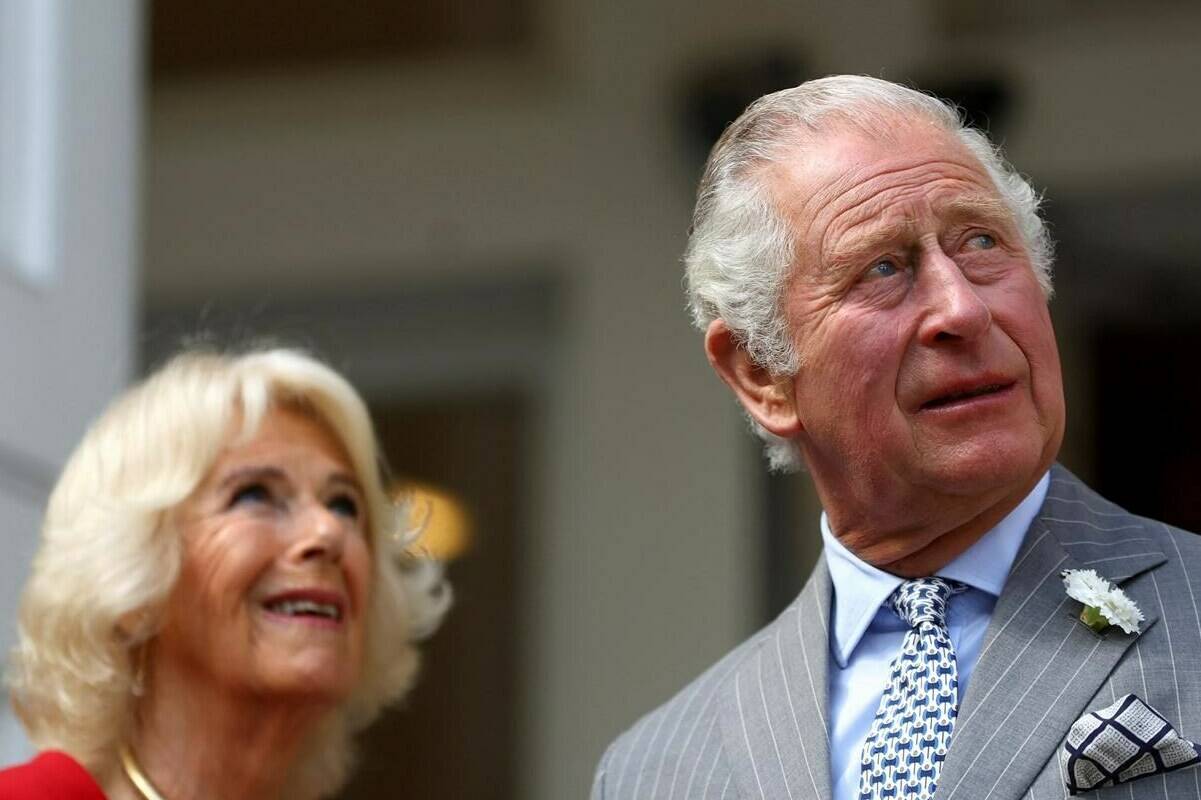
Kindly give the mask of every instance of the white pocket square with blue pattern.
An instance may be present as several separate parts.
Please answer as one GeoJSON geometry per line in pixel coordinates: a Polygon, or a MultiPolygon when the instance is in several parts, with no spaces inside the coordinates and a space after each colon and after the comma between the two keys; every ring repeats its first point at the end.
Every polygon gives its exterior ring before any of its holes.
{"type": "Polygon", "coordinates": [[[1087,713],[1073,724],[1058,756],[1069,794],[1076,795],[1093,790],[1183,768],[1201,763],[1201,753],[1193,742],[1181,737],[1164,717],[1133,694],[1127,694],[1108,707],[1087,713]]]}

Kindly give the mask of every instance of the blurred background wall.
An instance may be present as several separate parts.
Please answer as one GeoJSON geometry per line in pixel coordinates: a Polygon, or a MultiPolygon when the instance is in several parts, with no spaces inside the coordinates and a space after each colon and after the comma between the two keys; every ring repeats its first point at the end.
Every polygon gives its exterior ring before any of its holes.
{"type": "MultiPolygon", "coordinates": [[[[55,0],[0,0],[0,518],[2,522],[0,566],[0,647],[6,655],[15,640],[17,599],[38,540],[39,519],[54,478],[88,422],[134,374],[137,306],[142,293],[136,268],[140,246],[138,218],[144,76],[141,67],[143,13],[135,2],[123,0],[66,5],[55,0]]],[[[7,765],[29,754],[29,746],[5,702],[0,710],[0,764],[7,765]]]]}
{"type": "MultiPolygon", "coordinates": [[[[154,365],[188,336],[236,342],[267,335],[314,349],[351,377],[371,400],[397,475],[451,493],[464,508],[469,538],[448,566],[459,600],[447,626],[429,645],[426,674],[413,699],[369,733],[364,771],[345,797],[437,796],[550,800],[584,796],[604,744],[770,617],[798,591],[815,553],[817,510],[802,478],[767,478],[732,400],[710,371],[684,311],[679,263],[699,170],[711,139],[757,94],[832,72],[860,72],[908,82],[955,97],[1004,143],[1011,160],[1045,192],[1060,251],[1054,313],[1064,357],[1070,415],[1064,463],[1133,509],[1201,528],[1195,359],[1201,279],[1192,260],[1201,243],[1200,9],[1194,3],[1057,0],[1000,6],[973,0],[592,3],[581,0],[441,0],[263,3],[104,0],[118,10],[90,35],[99,46],[59,60],[66,74],[85,76],[113,57],[142,68],[132,79],[89,82],[79,103],[141,122],[140,158],[101,158],[104,145],[126,154],[137,130],[99,128],[84,116],[63,123],[102,171],[71,171],[58,183],[64,204],[117,190],[114,218],[102,206],[59,226],[56,241],[68,242],[99,225],[117,243],[92,251],[86,279],[62,255],[64,280],[88,297],[55,305],[15,277],[1,284],[4,372],[25,394],[5,389],[0,443],[51,475],[84,423],[131,373],[154,365]],[[127,220],[124,186],[141,206],[140,229],[127,220]]],[[[28,491],[7,535],[19,557],[5,563],[4,641],[11,641],[12,604],[35,536],[30,525],[47,478],[28,491]]],[[[99,5],[49,2],[77,26],[99,5]]]]}

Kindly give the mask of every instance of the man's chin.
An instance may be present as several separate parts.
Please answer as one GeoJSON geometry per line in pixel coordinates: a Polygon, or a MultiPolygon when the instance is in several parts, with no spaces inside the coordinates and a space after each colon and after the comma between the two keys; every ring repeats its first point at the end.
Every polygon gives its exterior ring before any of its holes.
{"type": "Polygon", "coordinates": [[[936,458],[929,459],[922,467],[928,486],[950,496],[987,498],[1004,496],[1029,489],[1049,467],[1054,455],[1045,453],[1038,439],[1015,437],[990,437],[962,443],[946,449],[936,458]]]}

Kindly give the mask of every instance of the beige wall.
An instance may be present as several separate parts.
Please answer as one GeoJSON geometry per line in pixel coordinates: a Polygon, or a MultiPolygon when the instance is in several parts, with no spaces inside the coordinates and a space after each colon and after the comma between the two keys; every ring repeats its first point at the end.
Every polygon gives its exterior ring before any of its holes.
{"type": "Polygon", "coordinates": [[[984,39],[948,41],[939,36],[929,3],[667,1],[641,4],[548,0],[542,4],[547,47],[529,60],[384,65],[368,69],[160,88],[152,97],[147,155],[145,289],[150,307],[258,293],[299,294],[328,290],[395,291],[411,283],[520,273],[549,264],[563,279],[562,338],[547,395],[528,568],[522,574],[529,626],[524,641],[529,706],[522,723],[524,797],[549,800],[582,796],[605,741],[749,632],[755,617],[757,466],[732,403],[709,372],[683,311],[678,262],[692,198],[672,92],[691,65],[767,43],[795,44],[816,74],[848,70],[905,79],[982,63],[1012,77],[1023,98],[1010,125],[1010,156],[1038,182],[1086,191],[1115,181],[1157,181],[1200,172],[1195,133],[1201,126],[1194,82],[1201,69],[1201,11],[1005,31],[984,39]]]}

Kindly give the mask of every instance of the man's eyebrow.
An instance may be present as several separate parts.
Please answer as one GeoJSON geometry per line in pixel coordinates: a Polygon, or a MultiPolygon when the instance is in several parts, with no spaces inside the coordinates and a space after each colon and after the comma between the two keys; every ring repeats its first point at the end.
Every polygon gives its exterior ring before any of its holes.
{"type": "Polygon", "coordinates": [[[1013,222],[1013,215],[1010,207],[998,198],[973,195],[959,195],[939,205],[939,210],[942,215],[955,221],[974,220],[1000,225],[1008,224],[1013,222]]]}
{"type": "MultiPolygon", "coordinates": [[[[826,260],[828,272],[839,272],[848,268],[861,266],[856,262],[866,254],[870,254],[913,232],[915,226],[913,217],[907,217],[893,221],[877,223],[859,235],[851,234],[826,260]]],[[[1009,206],[999,199],[981,195],[959,195],[936,205],[939,216],[952,222],[977,222],[1003,228],[1013,223],[1013,216],[1009,206]]]]}
{"type": "Polygon", "coordinates": [[[903,219],[875,224],[869,229],[859,234],[852,234],[835,248],[826,260],[828,272],[838,273],[847,269],[860,266],[857,262],[862,257],[886,246],[914,230],[914,219],[908,216],[903,219]]]}

